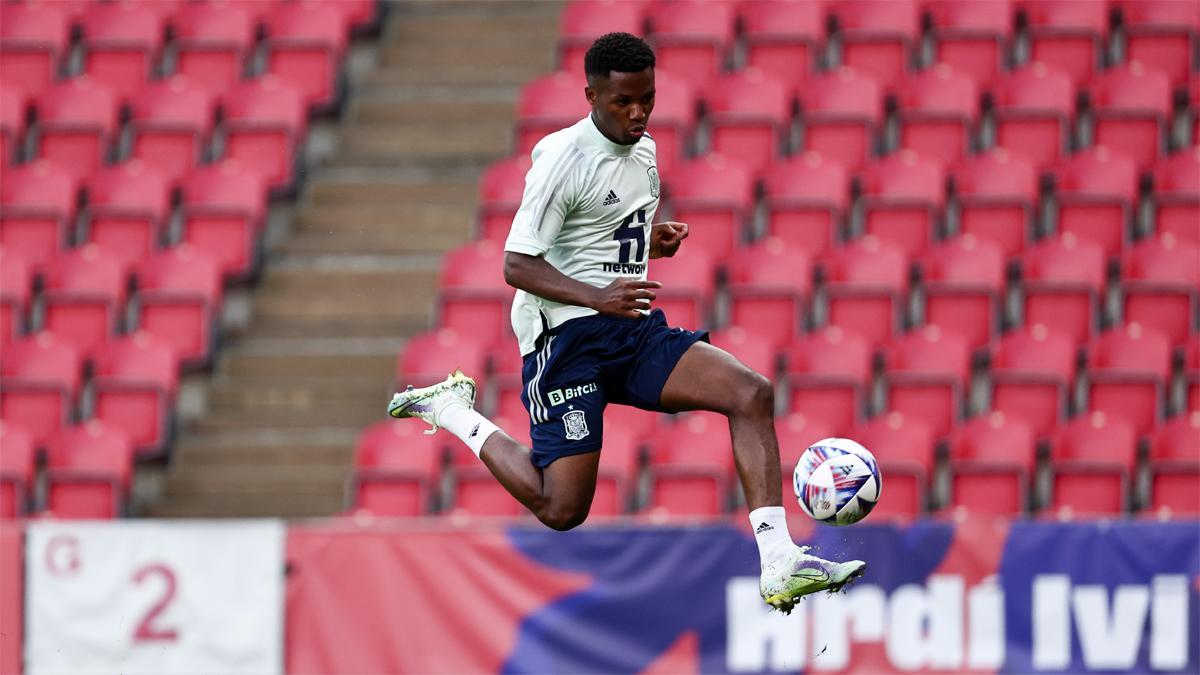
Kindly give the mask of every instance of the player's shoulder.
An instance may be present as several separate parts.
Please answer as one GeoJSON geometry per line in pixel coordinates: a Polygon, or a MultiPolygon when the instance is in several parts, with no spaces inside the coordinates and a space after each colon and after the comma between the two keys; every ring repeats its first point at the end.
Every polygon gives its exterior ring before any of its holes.
{"type": "Polygon", "coordinates": [[[564,158],[571,157],[583,154],[582,147],[579,141],[580,137],[579,123],[550,133],[537,142],[532,151],[532,158],[535,163],[540,161],[545,162],[555,163],[564,158]]]}

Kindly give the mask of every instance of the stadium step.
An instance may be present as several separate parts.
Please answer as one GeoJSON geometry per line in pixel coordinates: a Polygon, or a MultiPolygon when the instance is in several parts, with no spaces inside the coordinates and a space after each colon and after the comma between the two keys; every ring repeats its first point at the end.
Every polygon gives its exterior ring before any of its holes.
{"type": "Polygon", "coordinates": [[[257,339],[244,341],[221,357],[221,372],[228,377],[251,379],[278,377],[341,377],[352,379],[390,377],[396,367],[398,351],[403,341],[399,339],[363,339],[301,340],[257,339]]]}
{"type": "Polygon", "coordinates": [[[336,493],[310,494],[274,494],[270,493],[222,494],[217,498],[211,495],[198,495],[192,494],[174,496],[169,500],[149,505],[145,515],[158,518],[255,518],[264,517],[309,518],[327,517],[343,510],[344,502],[343,490],[339,489],[336,493]]]}
{"type": "Polygon", "coordinates": [[[411,203],[401,212],[397,212],[394,205],[380,204],[348,204],[303,208],[298,211],[295,223],[298,232],[326,234],[337,236],[361,233],[365,234],[386,235],[390,238],[400,240],[404,249],[419,251],[440,251],[464,243],[469,237],[474,215],[475,194],[458,195],[458,202],[425,201],[420,203],[411,203]]]}
{"type": "Polygon", "coordinates": [[[421,164],[429,162],[447,165],[458,163],[486,162],[508,154],[512,146],[511,118],[502,117],[447,124],[432,120],[423,122],[358,124],[344,132],[334,162],[345,163],[349,157],[366,164],[421,164]]]}

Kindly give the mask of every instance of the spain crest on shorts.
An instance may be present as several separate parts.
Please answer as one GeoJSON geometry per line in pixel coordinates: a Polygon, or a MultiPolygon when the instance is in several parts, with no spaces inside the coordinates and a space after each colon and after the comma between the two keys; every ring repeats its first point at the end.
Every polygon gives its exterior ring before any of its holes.
{"type": "Polygon", "coordinates": [[[589,430],[587,426],[584,411],[580,410],[567,411],[563,416],[563,421],[565,429],[565,437],[570,440],[579,440],[589,435],[589,430]]]}

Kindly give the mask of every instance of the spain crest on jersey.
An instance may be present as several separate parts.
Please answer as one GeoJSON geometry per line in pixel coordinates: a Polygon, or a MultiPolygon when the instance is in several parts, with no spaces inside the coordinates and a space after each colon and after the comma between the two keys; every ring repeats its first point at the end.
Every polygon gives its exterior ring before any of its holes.
{"type": "Polygon", "coordinates": [[[563,416],[563,420],[566,438],[570,440],[579,440],[589,435],[589,430],[587,426],[584,411],[580,410],[567,411],[563,416]]]}

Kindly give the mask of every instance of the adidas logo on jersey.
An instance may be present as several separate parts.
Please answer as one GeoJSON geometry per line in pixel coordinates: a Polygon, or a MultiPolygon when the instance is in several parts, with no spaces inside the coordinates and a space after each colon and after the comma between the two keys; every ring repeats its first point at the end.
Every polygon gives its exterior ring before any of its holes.
{"type": "Polygon", "coordinates": [[[613,190],[610,190],[606,198],[603,203],[603,206],[608,206],[619,203],[620,199],[613,190]]]}

